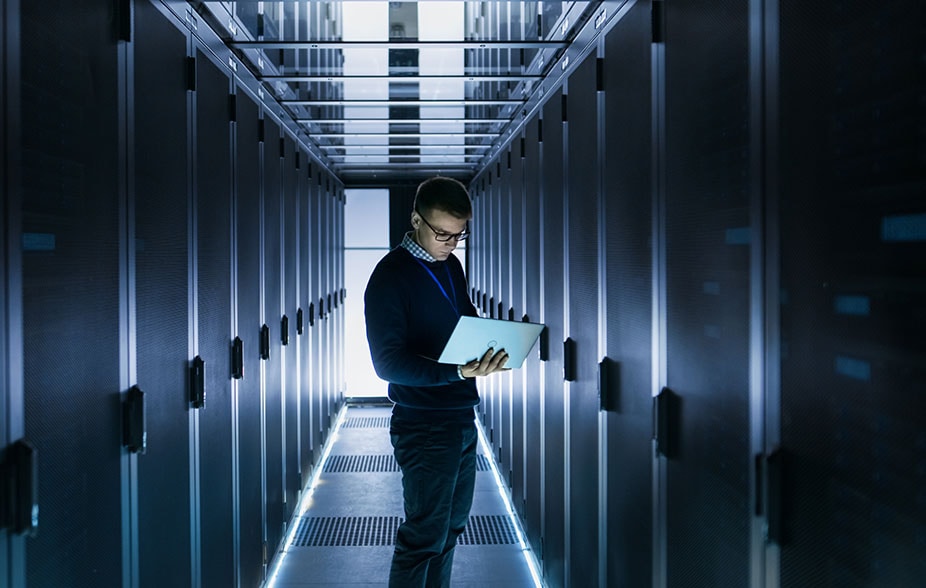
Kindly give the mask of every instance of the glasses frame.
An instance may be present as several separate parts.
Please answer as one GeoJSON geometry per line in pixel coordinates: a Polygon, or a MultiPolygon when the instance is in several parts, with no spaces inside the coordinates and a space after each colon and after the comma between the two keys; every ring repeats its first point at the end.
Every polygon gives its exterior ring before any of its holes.
{"type": "Polygon", "coordinates": [[[415,211],[423,221],[434,234],[435,240],[439,242],[448,242],[452,240],[459,242],[467,239],[471,233],[469,229],[469,221],[466,221],[466,227],[461,233],[446,233],[442,231],[439,231],[432,226],[426,219],[422,213],[415,207],[415,211]]]}

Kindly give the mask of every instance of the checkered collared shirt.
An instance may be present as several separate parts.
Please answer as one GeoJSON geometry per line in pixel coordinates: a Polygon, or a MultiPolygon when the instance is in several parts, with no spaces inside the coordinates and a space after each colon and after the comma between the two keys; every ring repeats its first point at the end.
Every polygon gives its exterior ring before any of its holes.
{"type": "Polygon", "coordinates": [[[410,252],[415,257],[431,263],[438,261],[432,256],[412,238],[412,231],[406,233],[401,244],[401,246],[410,252]]]}

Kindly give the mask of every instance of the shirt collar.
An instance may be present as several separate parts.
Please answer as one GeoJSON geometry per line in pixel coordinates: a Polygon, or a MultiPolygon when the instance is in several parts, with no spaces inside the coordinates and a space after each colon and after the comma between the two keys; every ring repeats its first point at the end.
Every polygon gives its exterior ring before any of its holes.
{"type": "Polygon", "coordinates": [[[412,238],[412,231],[406,233],[401,243],[401,246],[410,252],[415,257],[431,263],[438,261],[432,256],[412,238]]]}

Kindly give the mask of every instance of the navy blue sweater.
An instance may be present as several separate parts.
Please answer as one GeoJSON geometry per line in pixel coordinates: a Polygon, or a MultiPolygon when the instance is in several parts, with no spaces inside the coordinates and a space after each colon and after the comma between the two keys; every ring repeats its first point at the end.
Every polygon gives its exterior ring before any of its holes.
{"type": "Polygon", "coordinates": [[[398,405],[397,414],[420,420],[473,420],[473,407],[479,402],[475,379],[459,379],[456,365],[436,362],[450,336],[460,315],[476,316],[477,312],[469,299],[464,272],[458,259],[452,255],[447,260],[430,263],[416,258],[401,245],[389,252],[376,266],[367,285],[364,297],[367,334],[373,365],[378,376],[389,383],[388,390],[389,398],[398,405]],[[439,279],[447,298],[433,278],[439,279]],[[422,264],[431,270],[433,277],[422,264]]]}

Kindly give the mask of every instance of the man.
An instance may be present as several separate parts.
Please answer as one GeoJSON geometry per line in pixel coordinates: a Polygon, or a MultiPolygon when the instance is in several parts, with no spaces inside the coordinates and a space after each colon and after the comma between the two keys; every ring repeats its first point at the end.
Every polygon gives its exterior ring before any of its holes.
{"type": "Polygon", "coordinates": [[[461,315],[475,316],[477,311],[467,296],[468,288],[462,266],[452,252],[468,234],[468,222],[472,217],[472,207],[466,188],[454,179],[438,177],[424,181],[418,188],[411,218],[412,231],[406,234],[401,245],[388,253],[377,265],[369,281],[364,297],[367,333],[373,364],[378,376],[389,382],[388,393],[394,404],[390,430],[394,454],[403,474],[405,521],[398,529],[389,582],[391,588],[449,587],[454,547],[468,520],[474,490],[477,435],[474,422],[474,407],[480,402],[474,378],[502,370],[508,354],[489,349],[484,356],[465,365],[440,364],[436,361],[461,315]]]}

